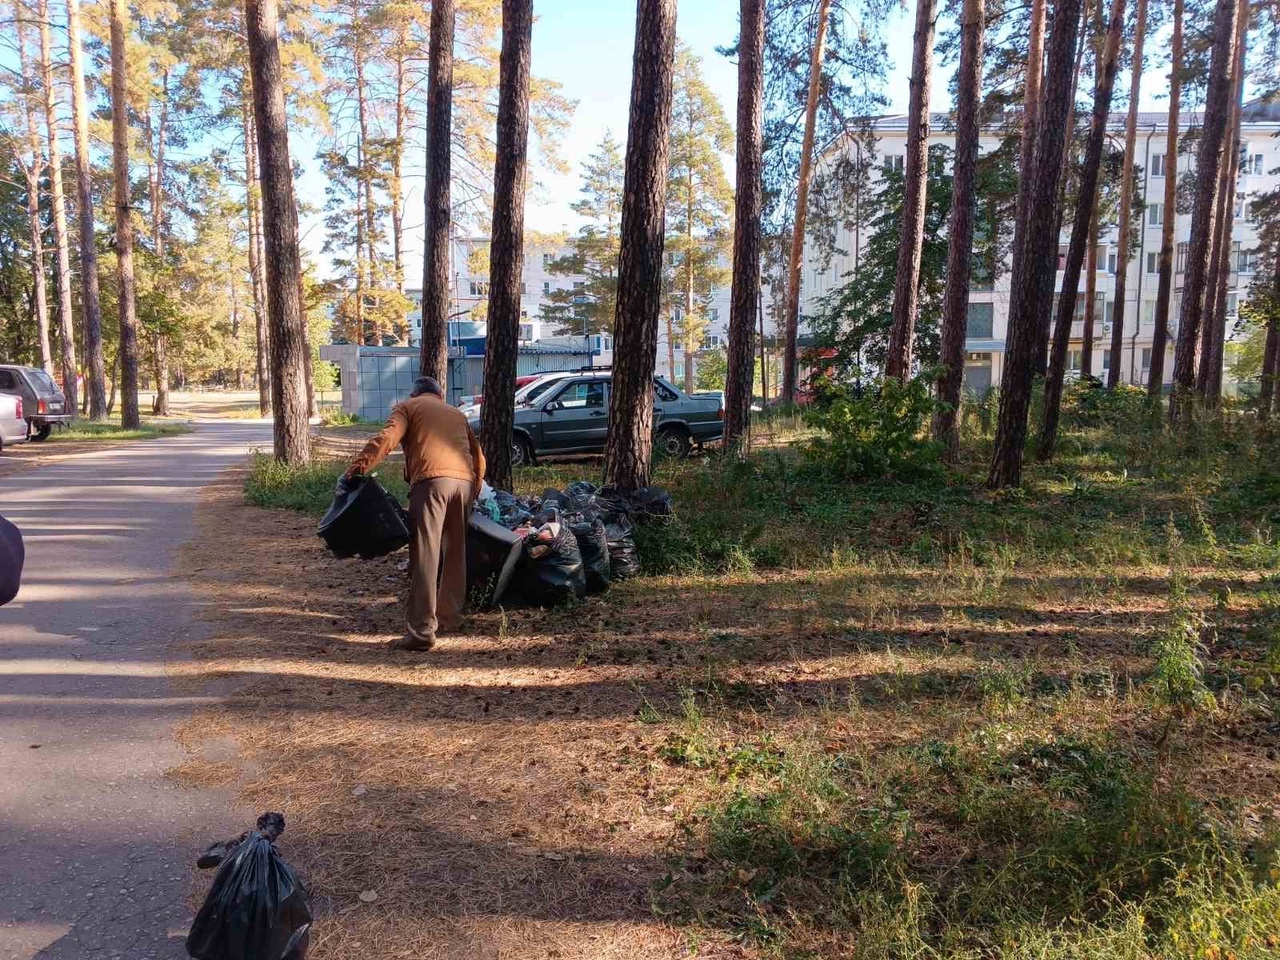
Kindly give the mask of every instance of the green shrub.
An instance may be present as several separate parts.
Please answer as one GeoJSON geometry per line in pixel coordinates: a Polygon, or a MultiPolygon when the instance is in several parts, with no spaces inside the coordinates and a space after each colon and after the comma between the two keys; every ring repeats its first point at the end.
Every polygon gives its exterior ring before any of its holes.
{"type": "Polygon", "coordinates": [[[1159,423],[1160,407],[1152,403],[1144,387],[1128,384],[1120,384],[1113,388],[1104,387],[1101,380],[1091,377],[1080,377],[1068,386],[1062,399],[1062,411],[1065,424],[1076,427],[1095,427],[1105,425],[1146,428],[1159,423]]]}
{"type": "Polygon", "coordinates": [[[825,390],[822,401],[806,414],[807,423],[824,431],[823,435],[806,442],[802,447],[808,461],[830,475],[852,480],[883,479],[916,480],[940,473],[941,446],[924,436],[930,419],[940,405],[930,395],[929,381],[924,374],[905,383],[886,376],[874,389],[860,393],[849,387],[830,387],[825,390]]]}

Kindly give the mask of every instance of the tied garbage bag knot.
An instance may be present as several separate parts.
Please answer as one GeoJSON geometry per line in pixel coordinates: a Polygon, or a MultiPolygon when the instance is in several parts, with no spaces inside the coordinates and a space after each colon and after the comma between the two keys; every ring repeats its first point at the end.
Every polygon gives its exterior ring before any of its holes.
{"type": "Polygon", "coordinates": [[[285,827],[282,814],[267,812],[258,819],[255,830],[209,847],[197,862],[203,867],[219,869],[204,903],[192,925],[186,941],[187,954],[196,960],[306,960],[312,915],[303,884],[274,847],[285,827]]]}

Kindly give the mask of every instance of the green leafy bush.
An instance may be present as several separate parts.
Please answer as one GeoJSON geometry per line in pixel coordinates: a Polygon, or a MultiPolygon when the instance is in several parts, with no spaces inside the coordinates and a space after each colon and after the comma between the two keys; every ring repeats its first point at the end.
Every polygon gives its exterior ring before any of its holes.
{"type": "Polygon", "coordinates": [[[1136,385],[1124,384],[1108,389],[1095,377],[1081,377],[1068,387],[1062,400],[1063,416],[1067,424],[1078,427],[1115,426],[1146,426],[1159,421],[1160,407],[1152,404],[1145,389],[1136,385]]]}
{"type": "Polygon", "coordinates": [[[807,423],[824,431],[823,435],[806,442],[802,448],[806,459],[826,473],[851,480],[880,479],[914,480],[939,473],[942,447],[926,437],[926,426],[940,405],[930,394],[927,374],[904,383],[892,378],[885,378],[874,389],[857,391],[853,388],[826,386],[821,402],[806,414],[807,423]]]}

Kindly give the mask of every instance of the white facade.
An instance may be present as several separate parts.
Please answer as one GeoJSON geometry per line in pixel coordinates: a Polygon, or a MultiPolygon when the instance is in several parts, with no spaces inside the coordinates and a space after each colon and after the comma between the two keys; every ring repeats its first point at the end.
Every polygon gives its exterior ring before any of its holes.
{"type": "MultiPolygon", "coordinates": [[[[1123,347],[1118,359],[1123,382],[1146,384],[1152,346],[1166,174],[1172,171],[1166,160],[1167,113],[1139,113],[1136,161],[1147,207],[1140,223],[1135,223],[1137,249],[1127,268],[1123,347]]],[[[1232,271],[1228,288],[1228,333],[1240,299],[1246,298],[1256,262],[1257,230],[1249,215],[1250,199],[1275,188],[1280,164],[1280,115],[1265,107],[1247,106],[1242,127],[1242,158],[1233,231],[1232,271]]],[[[970,329],[967,341],[966,384],[973,389],[1000,383],[1010,299],[1010,277],[1006,271],[991,286],[973,288],[970,297],[970,329]]],[[[802,275],[801,314],[816,314],[821,297],[846,282],[856,263],[854,232],[841,224],[835,241],[839,252],[824,270],[808,243],[802,275]]],[[[1096,279],[1097,308],[1092,370],[1104,376],[1112,360],[1110,347],[1118,254],[1114,227],[1101,236],[1096,279]]],[[[1164,374],[1165,382],[1170,382],[1191,222],[1191,213],[1175,215],[1175,285],[1164,374]]],[[[873,166],[873,183],[886,166],[896,164],[900,170],[906,144],[906,116],[881,117],[876,123],[878,161],[873,166]]],[[[1069,369],[1080,369],[1086,276],[1082,272],[1070,347],[1069,369]]],[[[934,114],[929,143],[954,146],[954,135],[947,127],[947,114],[934,114]]],[[[1070,231],[1061,232],[1055,293],[1060,292],[1070,231]]],[[[1126,114],[1118,113],[1111,116],[1112,136],[1123,142],[1126,114]]],[[[1178,173],[1194,167],[1194,150],[1178,157],[1178,173]]],[[[984,154],[999,145],[994,132],[981,138],[980,151],[984,154]]],[[[1180,124],[1184,131],[1199,119],[1184,113],[1180,124]]]]}

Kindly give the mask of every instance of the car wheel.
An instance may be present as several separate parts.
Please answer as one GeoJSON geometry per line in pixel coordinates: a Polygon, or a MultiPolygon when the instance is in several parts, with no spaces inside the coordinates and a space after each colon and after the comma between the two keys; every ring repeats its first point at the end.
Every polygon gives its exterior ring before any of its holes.
{"type": "Polygon", "coordinates": [[[532,445],[527,438],[516,436],[513,441],[511,461],[513,467],[533,465],[535,459],[532,445]]]}
{"type": "Polygon", "coordinates": [[[691,441],[689,435],[683,431],[676,428],[668,428],[660,431],[658,435],[658,442],[659,450],[667,457],[673,459],[682,459],[688,455],[691,447],[691,441]]]}
{"type": "Polygon", "coordinates": [[[45,424],[34,429],[30,435],[30,439],[37,442],[47,440],[52,432],[52,425],[45,424]]]}

